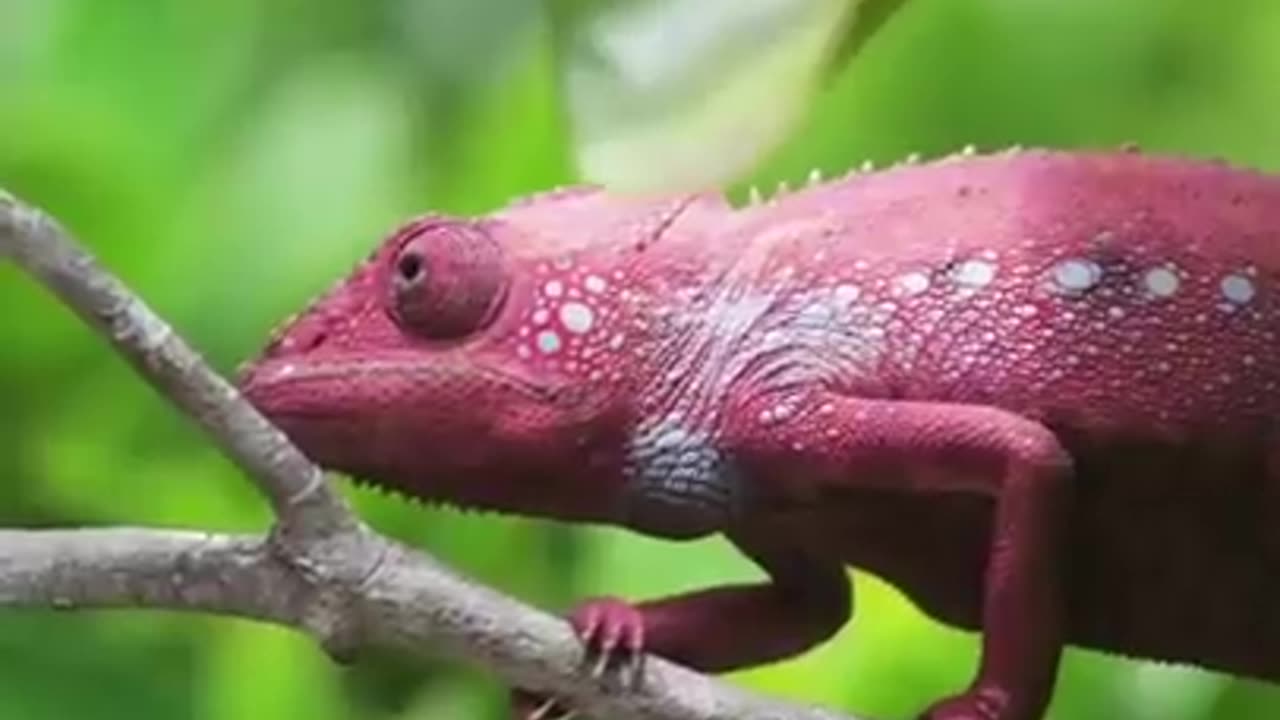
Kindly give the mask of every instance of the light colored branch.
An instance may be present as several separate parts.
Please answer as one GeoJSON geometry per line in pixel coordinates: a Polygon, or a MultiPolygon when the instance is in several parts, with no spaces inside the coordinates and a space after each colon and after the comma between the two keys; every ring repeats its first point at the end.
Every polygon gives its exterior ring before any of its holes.
{"type": "Polygon", "coordinates": [[[299,605],[306,588],[278,562],[273,561],[260,536],[234,536],[200,532],[126,528],[55,530],[0,530],[0,605],[15,607],[50,607],[60,609],[99,608],[150,608],[213,612],[292,625],[299,624],[299,605]]]}
{"type": "Polygon", "coordinates": [[[396,647],[418,655],[441,651],[492,670],[512,684],[562,698],[566,704],[594,716],[630,720],[856,720],[827,710],[771,701],[654,657],[646,660],[642,686],[624,692],[583,672],[583,648],[565,622],[461,577],[426,555],[374,533],[358,520],[322,474],[226,382],[215,374],[167,325],[47,217],[0,191],[0,257],[10,257],[43,283],[115,346],[151,384],[191,417],[245,470],[272,504],[278,519],[276,530],[264,537],[152,529],[0,530],[0,606],[79,608],[160,608],[234,615],[276,623],[310,632],[335,656],[348,656],[364,646],[396,647]]]}

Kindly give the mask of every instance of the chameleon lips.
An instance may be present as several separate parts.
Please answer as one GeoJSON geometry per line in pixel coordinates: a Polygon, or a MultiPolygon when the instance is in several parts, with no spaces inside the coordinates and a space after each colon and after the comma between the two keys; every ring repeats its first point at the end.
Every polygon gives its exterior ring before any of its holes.
{"type": "Polygon", "coordinates": [[[500,390],[502,394],[528,400],[546,400],[552,391],[512,373],[444,361],[424,362],[420,359],[394,359],[374,360],[337,357],[321,361],[306,359],[301,361],[284,358],[265,361],[249,369],[241,378],[242,391],[254,405],[269,416],[290,415],[322,416],[330,414],[348,416],[351,411],[359,409],[373,412],[425,402],[456,407],[453,403],[464,402],[474,405],[477,398],[486,397],[481,391],[500,390]],[[370,388],[379,388],[378,392],[371,394],[370,388]]]}
{"type": "Polygon", "coordinates": [[[510,418],[540,420],[546,393],[530,382],[500,371],[463,366],[445,357],[427,362],[389,355],[379,359],[362,359],[336,354],[325,358],[269,359],[250,369],[241,384],[246,398],[285,433],[306,454],[325,467],[413,493],[440,496],[440,477],[504,471],[515,453],[508,440],[510,418]]]}
{"type": "Polygon", "coordinates": [[[307,455],[327,468],[359,475],[401,474],[410,469],[418,471],[420,462],[403,448],[421,448],[423,441],[411,442],[409,436],[420,433],[422,428],[441,428],[439,404],[450,405],[458,400],[447,396],[451,388],[458,393],[462,384],[443,380],[448,371],[435,364],[331,358],[322,361],[309,357],[268,359],[250,368],[240,380],[244,396],[279,428],[307,455]],[[420,411],[419,420],[411,425],[405,423],[415,406],[420,411]]]}

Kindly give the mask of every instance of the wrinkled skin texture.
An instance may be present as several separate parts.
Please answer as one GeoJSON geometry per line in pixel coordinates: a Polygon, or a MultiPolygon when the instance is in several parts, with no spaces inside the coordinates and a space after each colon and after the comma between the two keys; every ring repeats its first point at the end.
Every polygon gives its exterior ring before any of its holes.
{"type": "Polygon", "coordinates": [[[930,720],[1032,720],[1043,715],[1065,644],[1278,681],[1280,674],[1280,485],[1275,438],[1280,401],[1280,180],[1223,165],[1126,153],[1035,152],[953,158],[829,181],[737,210],[714,194],[622,199],[586,187],[537,196],[477,220],[428,215],[394,232],[351,276],[286,325],[242,379],[246,394],[317,462],[419,498],[568,521],[610,523],[677,540],[722,533],[765,571],[768,581],[630,605],[616,599],[588,600],[570,615],[591,652],[626,673],[641,649],[714,673],[797,655],[830,637],[850,616],[848,565],[875,573],[896,585],[934,619],[982,633],[972,685],[922,711],[930,720]]]}

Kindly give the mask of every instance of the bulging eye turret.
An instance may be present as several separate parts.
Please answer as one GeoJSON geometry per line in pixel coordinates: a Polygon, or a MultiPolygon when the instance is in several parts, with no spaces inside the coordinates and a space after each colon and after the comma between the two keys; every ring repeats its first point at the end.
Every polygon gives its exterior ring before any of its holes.
{"type": "Polygon", "coordinates": [[[430,340],[451,340],[463,338],[484,328],[493,318],[505,298],[508,279],[502,248],[483,227],[460,222],[439,221],[414,228],[404,239],[393,256],[387,273],[388,309],[405,332],[430,340]]]}

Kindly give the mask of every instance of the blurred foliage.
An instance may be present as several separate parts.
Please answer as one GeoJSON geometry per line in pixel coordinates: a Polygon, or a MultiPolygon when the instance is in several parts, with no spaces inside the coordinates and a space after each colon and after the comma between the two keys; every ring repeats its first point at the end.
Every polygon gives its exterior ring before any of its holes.
{"type": "MultiPolygon", "coordinates": [[[[0,185],[53,211],[227,373],[256,349],[271,326],[361,258],[384,230],[424,208],[479,213],[522,193],[587,178],[622,187],[721,183],[739,198],[746,184],[801,180],[813,166],[833,175],[860,163],[950,152],[964,145],[1112,146],[1127,142],[1275,170],[1280,159],[1280,5],[1272,0],[1235,0],[1228,11],[1194,0],[868,0],[857,8],[837,0],[538,2],[531,0],[6,0],[0,6],[0,185]]],[[[240,621],[157,613],[0,613],[0,718],[360,719],[501,717],[503,693],[490,676],[452,663],[413,667],[397,657],[369,657],[353,668],[335,668],[302,636],[240,621]]],[[[6,265],[0,271],[0,524],[22,526],[129,523],[258,530],[269,518],[230,465],[61,307],[6,265]]],[[[530,520],[455,514],[352,488],[362,512],[379,528],[430,549],[479,579],[548,608],[561,608],[583,593],[612,592],[644,597],[756,574],[719,540],[676,546],[609,529],[556,527],[530,520]]],[[[858,572],[858,615],[838,639],[796,660],[735,676],[735,681],[785,695],[897,718],[966,681],[976,652],[975,637],[931,624],[894,590],[858,572]]],[[[1280,689],[1206,673],[1071,651],[1051,717],[1188,720],[1276,718],[1280,689]]]]}

